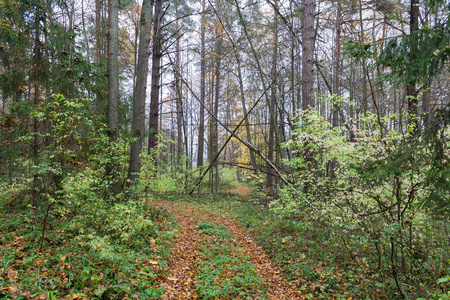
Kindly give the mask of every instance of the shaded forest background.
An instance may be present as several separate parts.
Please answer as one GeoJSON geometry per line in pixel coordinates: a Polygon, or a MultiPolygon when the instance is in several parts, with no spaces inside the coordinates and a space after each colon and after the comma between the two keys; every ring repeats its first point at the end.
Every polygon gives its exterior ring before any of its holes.
{"type": "MultiPolygon", "coordinates": [[[[138,228],[152,222],[143,217],[144,198],[160,194],[214,194],[239,185],[250,186],[254,192],[252,201],[270,209],[279,226],[290,224],[281,237],[300,247],[291,251],[299,256],[309,239],[337,254],[333,258],[317,253],[317,259],[340,264],[356,264],[375,286],[367,291],[360,282],[355,291],[382,298],[447,297],[450,263],[449,203],[450,191],[449,103],[450,3],[444,0],[408,1],[224,0],[142,0],[93,0],[0,0],[0,193],[2,209],[18,206],[30,213],[31,240],[40,251],[45,247],[56,223],[63,219],[72,234],[88,241],[92,251],[127,252],[116,247],[123,240],[123,228],[134,227],[127,239],[144,240],[138,228]]],[[[292,260],[285,270],[294,279],[314,271],[301,270],[292,260]]],[[[311,291],[322,294],[332,283],[325,288],[311,291]]]]}

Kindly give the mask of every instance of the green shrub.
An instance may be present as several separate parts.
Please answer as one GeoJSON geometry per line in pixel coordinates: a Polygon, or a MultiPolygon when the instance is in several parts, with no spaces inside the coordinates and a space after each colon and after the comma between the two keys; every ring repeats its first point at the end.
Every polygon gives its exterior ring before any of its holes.
{"type": "Polygon", "coordinates": [[[287,163],[291,170],[295,189],[286,186],[279,189],[279,197],[271,203],[272,210],[283,220],[292,218],[301,220],[308,230],[311,243],[315,241],[334,245],[335,260],[357,260],[360,266],[378,274],[380,282],[393,291],[391,296],[419,296],[429,293],[436,284],[435,279],[447,274],[449,259],[448,253],[449,241],[445,238],[450,186],[449,131],[446,121],[438,116],[434,125],[421,135],[404,137],[400,132],[384,130],[378,126],[376,116],[370,115],[360,122],[371,125],[361,130],[352,129],[356,135],[354,140],[348,141],[343,129],[335,128],[316,112],[302,112],[303,125],[293,133],[293,139],[284,144],[295,154],[287,163]],[[431,265],[434,271],[430,273],[431,265]]]}

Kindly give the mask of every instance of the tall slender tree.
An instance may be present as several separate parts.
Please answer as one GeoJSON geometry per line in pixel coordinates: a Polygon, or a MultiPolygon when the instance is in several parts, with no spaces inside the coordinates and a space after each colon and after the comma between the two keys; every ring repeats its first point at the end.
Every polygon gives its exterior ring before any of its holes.
{"type": "MultiPolygon", "coordinates": [[[[203,103],[205,103],[206,93],[206,47],[205,42],[206,12],[206,0],[202,0],[201,26],[201,59],[200,82],[200,98],[203,103]]],[[[204,141],[205,111],[204,106],[200,106],[199,121],[198,147],[197,156],[197,167],[202,167],[203,163],[204,141]]]]}
{"type": "Polygon", "coordinates": [[[140,155],[142,151],[145,128],[145,105],[147,86],[147,81],[149,66],[148,67],[150,51],[151,30],[152,16],[153,0],[143,0],[141,12],[139,40],[138,60],[136,73],[136,84],[134,89],[133,112],[133,117],[131,127],[132,138],[137,139],[131,143],[130,152],[129,173],[128,177],[133,185],[134,184],[138,183],[141,164],[140,155]]]}
{"type": "MultiPolygon", "coordinates": [[[[163,0],[156,0],[154,4],[153,38],[152,55],[151,91],[150,108],[149,133],[148,149],[149,153],[157,149],[158,124],[160,87],[161,69],[161,59],[162,55],[161,48],[161,33],[162,11],[162,6],[163,0]]],[[[157,162],[157,158],[155,155],[155,165],[157,162]]]]}
{"type": "MultiPolygon", "coordinates": [[[[215,53],[214,70],[214,77],[215,81],[214,88],[214,96],[212,105],[213,109],[212,110],[214,115],[218,116],[221,85],[221,72],[222,56],[223,34],[223,30],[221,25],[218,25],[216,29],[215,53]]],[[[219,138],[218,131],[218,123],[215,119],[211,121],[210,148],[210,164],[214,164],[213,158],[214,158],[218,151],[219,138]]],[[[218,189],[219,174],[218,169],[218,164],[216,163],[211,171],[210,176],[210,184],[211,192],[217,191],[218,189]]],[[[219,0],[216,0],[216,7],[219,7],[219,0]]]]}
{"type": "Polygon", "coordinates": [[[179,162],[181,157],[183,153],[183,132],[182,103],[182,93],[180,77],[181,72],[181,68],[180,53],[181,55],[180,42],[181,37],[180,30],[181,30],[179,22],[180,15],[179,10],[179,1],[175,1],[175,36],[176,40],[175,61],[175,70],[176,68],[175,77],[175,92],[176,110],[177,132],[177,161],[179,162]]]}
{"type": "MultiPolygon", "coordinates": [[[[40,97],[41,89],[40,83],[42,62],[42,53],[40,36],[41,34],[41,4],[39,0],[35,12],[35,34],[34,38],[33,61],[33,66],[34,100],[34,105],[37,109],[41,101],[40,97]]],[[[39,135],[40,127],[40,123],[38,119],[34,117],[33,122],[33,130],[34,134],[33,145],[33,161],[35,166],[38,167],[39,165],[39,156],[40,134],[39,135]]],[[[37,207],[38,203],[39,191],[39,176],[37,172],[34,172],[33,177],[32,200],[33,207],[37,207]]]]}
{"type": "MultiPolygon", "coordinates": [[[[119,20],[118,16],[119,8],[119,0],[110,0],[108,3],[108,9],[109,13],[108,18],[108,99],[107,114],[108,134],[112,143],[116,142],[118,138],[119,120],[119,71],[118,48],[119,43],[118,34],[118,24],[119,20]]],[[[117,194],[120,190],[120,184],[118,176],[117,164],[114,163],[114,158],[112,154],[111,161],[107,167],[107,174],[112,177],[113,185],[113,193],[117,194]]]]}
{"type": "MultiPolygon", "coordinates": [[[[271,95],[269,103],[269,128],[268,149],[268,153],[267,157],[270,161],[274,160],[275,139],[277,127],[277,115],[276,111],[277,91],[277,76],[278,54],[278,1],[276,0],[274,2],[274,9],[273,14],[274,18],[273,25],[273,47],[272,66],[271,75],[272,79],[271,90],[271,95]]],[[[266,185],[269,189],[273,188],[273,170],[268,165],[267,172],[268,172],[266,185]]]]}
{"type": "Polygon", "coordinates": [[[303,0],[304,13],[302,20],[302,90],[302,109],[305,110],[314,106],[313,98],[312,96],[314,92],[314,60],[315,38],[315,22],[316,4],[315,0],[303,0]]]}
{"type": "MultiPolygon", "coordinates": [[[[408,104],[407,105],[408,114],[407,116],[408,120],[408,124],[412,129],[412,131],[415,135],[418,131],[418,104],[416,84],[416,79],[414,74],[412,74],[411,79],[406,85],[406,92],[408,104]]],[[[414,43],[414,32],[418,30],[419,22],[419,4],[418,0],[410,0],[410,13],[409,32],[412,46],[414,43]]],[[[416,63],[417,57],[417,53],[413,49],[409,52],[409,56],[410,63],[416,63]]]]}
{"type": "Polygon", "coordinates": [[[335,97],[333,105],[332,122],[333,126],[337,127],[339,123],[339,115],[338,111],[339,109],[338,105],[340,105],[337,98],[340,92],[340,75],[341,53],[340,41],[341,37],[341,18],[342,10],[340,0],[336,1],[336,22],[335,41],[334,45],[335,49],[334,53],[333,80],[333,96],[335,97]]]}

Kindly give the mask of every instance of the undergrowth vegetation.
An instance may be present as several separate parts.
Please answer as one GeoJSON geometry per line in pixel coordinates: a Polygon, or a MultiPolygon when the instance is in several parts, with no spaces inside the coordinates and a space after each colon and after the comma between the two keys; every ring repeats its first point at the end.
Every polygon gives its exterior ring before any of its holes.
{"type": "MultiPolygon", "coordinates": [[[[271,256],[282,268],[288,278],[302,293],[308,299],[367,299],[401,299],[395,280],[390,272],[380,268],[372,262],[378,258],[372,253],[377,249],[371,249],[372,245],[362,230],[329,223],[316,220],[306,212],[287,217],[279,214],[268,207],[264,200],[258,200],[254,198],[243,198],[226,193],[217,195],[208,194],[182,197],[178,195],[168,195],[173,201],[187,201],[215,213],[233,216],[250,232],[271,256]]],[[[446,299],[449,286],[448,276],[449,272],[447,253],[448,245],[448,224],[443,221],[432,221],[431,217],[426,219],[420,229],[428,236],[428,250],[437,256],[424,259],[417,258],[417,264],[422,264],[427,267],[426,276],[422,273],[421,293],[411,298],[446,299]]],[[[389,256],[382,259],[381,263],[390,264],[389,256]]]]}
{"type": "Polygon", "coordinates": [[[142,299],[157,299],[164,291],[155,287],[167,266],[166,260],[171,238],[176,230],[170,215],[154,208],[144,207],[144,203],[135,201],[115,204],[108,208],[98,208],[91,214],[85,212],[62,218],[48,219],[45,237],[42,237],[42,229],[38,225],[39,212],[27,209],[18,200],[4,199],[1,204],[3,214],[0,217],[0,230],[3,234],[0,238],[0,254],[2,258],[0,268],[0,295],[6,299],[27,299],[31,298],[48,299],[78,298],[101,299],[115,299],[133,296],[142,299]]]}
{"type": "Polygon", "coordinates": [[[448,215],[450,183],[450,164],[448,114],[437,112],[434,122],[419,135],[415,129],[407,129],[405,137],[401,131],[389,130],[384,126],[392,116],[387,116],[383,123],[377,123],[375,116],[368,116],[360,121],[368,124],[365,129],[355,130],[349,141],[340,129],[335,128],[315,112],[304,113],[304,124],[296,131],[293,139],[286,144],[296,155],[288,163],[293,171],[291,177],[295,190],[291,187],[280,188],[280,197],[271,203],[271,208],[282,218],[294,218],[300,226],[305,226],[313,232],[318,228],[323,228],[320,235],[320,243],[329,243],[333,247],[334,259],[356,262],[370,274],[383,280],[383,289],[393,292],[383,296],[390,298],[428,297],[434,289],[443,292],[449,288],[445,285],[449,278],[450,248],[448,215]]]}
{"type": "Polygon", "coordinates": [[[197,261],[198,269],[197,279],[198,277],[197,291],[202,299],[265,299],[266,289],[262,284],[264,280],[261,275],[257,274],[255,266],[251,263],[249,258],[227,230],[225,226],[216,224],[209,222],[202,222],[197,226],[203,236],[201,243],[201,255],[197,261]]]}
{"type": "MultiPolygon", "coordinates": [[[[46,142],[40,147],[38,162],[23,158],[16,167],[30,170],[32,176],[16,179],[14,184],[0,183],[0,253],[2,258],[0,268],[0,297],[27,299],[60,299],[64,298],[115,299],[133,296],[142,299],[153,299],[159,297],[163,291],[154,287],[167,266],[166,257],[171,239],[177,229],[170,215],[146,205],[153,198],[144,192],[145,185],[129,186],[124,182],[120,193],[113,193],[114,182],[111,176],[105,176],[107,165],[123,165],[128,158],[121,149],[128,147],[128,142],[122,140],[115,143],[110,143],[105,125],[97,117],[82,109],[90,106],[90,99],[67,99],[59,95],[54,95],[39,107],[33,114],[33,118],[46,121],[47,131],[39,138],[46,142]]],[[[16,143],[33,143],[35,136],[30,133],[17,139],[16,143]]]]}

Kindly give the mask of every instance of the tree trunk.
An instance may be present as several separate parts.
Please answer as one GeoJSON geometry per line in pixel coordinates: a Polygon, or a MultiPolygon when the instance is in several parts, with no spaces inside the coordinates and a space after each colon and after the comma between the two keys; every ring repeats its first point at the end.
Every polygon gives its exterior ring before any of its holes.
{"type": "MultiPolygon", "coordinates": [[[[39,76],[41,64],[41,53],[40,30],[40,5],[38,5],[36,9],[36,21],[34,49],[33,65],[34,65],[33,75],[34,87],[34,105],[37,109],[40,103],[40,96],[39,98],[40,89],[39,76]]],[[[40,164],[39,155],[39,145],[40,141],[38,132],[40,131],[38,118],[33,118],[33,131],[34,135],[33,144],[33,163],[36,168],[40,164]]],[[[36,208],[38,204],[39,190],[39,175],[35,172],[33,176],[32,201],[32,205],[36,208]]]]}
{"type": "MultiPolygon", "coordinates": [[[[408,111],[407,115],[408,121],[408,126],[411,130],[411,133],[414,135],[418,133],[418,110],[417,108],[418,104],[416,84],[416,80],[415,78],[408,82],[406,88],[406,92],[408,104],[408,111]]],[[[411,40],[414,39],[413,34],[418,28],[419,14],[419,5],[418,0],[411,0],[410,5],[410,36],[411,40]]],[[[415,49],[411,49],[410,54],[410,62],[415,62],[417,55],[415,49]]]]}
{"type": "MultiPolygon", "coordinates": [[[[222,39],[222,34],[221,30],[217,30],[216,39],[217,37],[216,44],[216,50],[215,83],[215,92],[213,110],[214,115],[217,116],[218,114],[220,94],[220,86],[221,80],[220,82],[221,71],[220,73],[221,63],[222,39]]],[[[212,154],[211,159],[218,153],[218,125],[217,120],[214,120],[212,124],[212,134],[211,138],[212,144],[212,154]]],[[[218,183],[219,179],[218,168],[217,162],[214,167],[213,178],[213,186],[216,192],[218,191],[218,183]]]]}
{"type": "MultiPolygon", "coordinates": [[[[119,0],[110,0],[108,8],[109,12],[108,21],[108,29],[109,27],[108,36],[108,101],[107,112],[108,134],[111,141],[113,144],[118,138],[118,115],[119,93],[119,73],[118,50],[118,20],[119,0]]],[[[110,162],[107,168],[107,175],[112,176],[113,186],[113,193],[116,194],[120,191],[120,183],[118,180],[118,167],[116,163],[110,162]]],[[[112,154],[111,160],[115,160],[112,154]]]]}
{"type": "Polygon", "coordinates": [[[118,117],[119,89],[119,73],[118,50],[118,16],[119,0],[110,0],[109,5],[109,16],[108,49],[108,102],[107,119],[110,138],[114,141],[117,139],[118,117]]]}
{"type": "MultiPolygon", "coordinates": [[[[298,108],[299,108],[298,103],[299,94],[298,91],[298,70],[296,70],[296,63],[297,59],[296,50],[297,45],[296,41],[296,37],[295,33],[291,30],[290,34],[291,50],[290,48],[291,70],[291,92],[292,118],[290,122],[291,132],[295,129],[295,125],[299,121],[298,108]]],[[[291,20],[292,25],[294,21],[292,2],[290,2],[291,20]]],[[[288,149],[288,154],[290,153],[288,149]]]]}
{"type": "Polygon", "coordinates": [[[102,57],[102,46],[101,39],[102,41],[101,28],[101,11],[102,9],[101,0],[95,0],[95,32],[96,38],[95,55],[95,59],[97,62],[101,61],[102,57]]]}
{"type": "Polygon", "coordinates": [[[130,180],[131,184],[138,184],[141,165],[140,155],[142,151],[145,128],[145,105],[147,85],[149,55],[150,48],[151,30],[152,16],[153,0],[143,0],[141,15],[140,26],[139,45],[136,81],[133,105],[133,117],[131,127],[132,138],[137,139],[131,143],[130,151],[129,172],[128,177],[130,180]]]}
{"type": "Polygon", "coordinates": [[[302,51],[302,109],[305,110],[314,106],[312,95],[314,88],[314,55],[315,33],[315,9],[316,5],[315,0],[303,0],[304,8],[304,15],[302,21],[302,34],[303,38],[302,51]]]}
{"type": "Polygon", "coordinates": [[[86,17],[85,14],[86,16],[84,5],[84,1],[81,1],[81,18],[82,30],[86,46],[86,57],[88,61],[91,61],[90,54],[90,50],[89,39],[87,35],[87,30],[85,21],[86,17]]]}
{"type": "MultiPolygon", "coordinates": [[[[211,166],[211,170],[209,173],[209,177],[208,188],[209,188],[211,192],[213,192],[214,176],[213,159],[214,155],[213,150],[213,132],[214,124],[215,120],[214,119],[210,117],[208,123],[209,127],[208,146],[208,157],[209,165],[211,166]]],[[[211,92],[209,96],[209,104],[208,102],[210,112],[213,112],[214,108],[214,79],[214,63],[211,63],[213,69],[210,73],[210,88],[211,92]]]]}
{"type": "MultiPolygon", "coordinates": [[[[102,5],[103,0],[95,0],[95,44],[94,61],[97,63],[101,62],[104,58],[104,53],[106,52],[104,48],[104,35],[102,23],[103,21],[102,16],[104,8],[104,5],[102,5]]],[[[95,83],[96,87],[95,86],[96,101],[93,109],[98,111],[103,114],[107,114],[107,101],[106,97],[108,97],[106,84],[101,79],[95,83]]],[[[98,70],[97,73],[98,75],[102,75],[103,71],[98,70]]]]}
{"type": "MultiPolygon", "coordinates": [[[[205,38],[205,30],[206,22],[205,18],[206,4],[206,0],[202,0],[202,6],[201,29],[201,69],[200,98],[203,103],[205,102],[205,94],[206,88],[205,83],[206,85],[205,78],[206,67],[205,38]]],[[[204,107],[200,105],[200,117],[199,115],[200,121],[199,128],[198,145],[197,166],[198,168],[202,167],[203,163],[204,143],[204,134],[205,112],[204,107]]]]}
{"type": "MultiPolygon", "coordinates": [[[[302,21],[302,97],[302,111],[304,111],[314,107],[313,97],[312,96],[314,89],[314,59],[315,37],[315,0],[303,0],[304,10],[304,15],[302,21]]],[[[310,151],[305,151],[305,159],[311,165],[314,161],[310,152],[310,151]]],[[[307,194],[310,184],[306,182],[303,188],[305,193],[307,194]]],[[[306,122],[302,118],[302,123],[306,122]]]]}
{"type": "MultiPolygon", "coordinates": [[[[151,92],[150,109],[149,132],[148,152],[150,154],[155,150],[157,145],[158,125],[159,103],[160,80],[161,72],[160,67],[162,54],[161,53],[161,29],[162,7],[162,0],[155,0],[154,22],[153,42],[152,63],[152,73],[151,92]]],[[[157,155],[154,156],[155,166],[157,163],[157,155]]]]}
{"type": "Polygon", "coordinates": [[[175,28],[176,32],[176,42],[175,65],[176,70],[175,75],[175,84],[176,106],[177,133],[177,162],[179,163],[181,157],[183,153],[183,144],[182,121],[182,113],[181,108],[182,98],[180,83],[179,74],[181,74],[180,63],[180,45],[179,24],[178,20],[179,16],[178,6],[178,2],[176,0],[175,4],[176,16],[175,28]]]}
{"type": "MultiPolygon", "coordinates": [[[[248,115],[245,98],[245,94],[243,80],[242,76],[241,63],[239,55],[236,48],[236,54],[235,52],[237,62],[238,76],[240,91],[240,97],[244,116],[248,115]]],[[[251,143],[252,139],[251,138],[250,125],[248,117],[245,117],[244,123],[245,121],[246,136],[247,140],[251,143]]],[[[255,156],[253,152],[249,150],[250,157],[252,165],[254,169],[254,174],[256,179],[258,166],[257,165],[255,156]]]]}
{"type": "MultiPolygon", "coordinates": [[[[278,25],[277,10],[278,4],[277,0],[274,0],[274,10],[273,17],[274,15],[273,42],[273,52],[272,63],[271,78],[272,76],[271,95],[269,105],[269,127],[268,150],[268,154],[267,158],[272,162],[274,159],[274,144],[275,134],[277,122],[276,117],[276,113],[277,87],[277,73],[278,31],[278,25]]],[[[273,170],[267,165],[267,177],[266,186],[269,190],[273,188],[273,170]]]]}
{"type": "MultiPolygon", "coordinates": [[[[363,59],[361,63],[362,75],[362,89],[363,97],[362,101],[363,103],[363,113],[364,117],[367,114],[368,110],[368,94],[367,87],[366,70],[365,63],[363,59]]],[[[360,27],[360,41],[361,45],[365,45],[364,35],[363,16],[363,12],[362,0],[359,0],[359,7],[360,27]]]]}
{"type": "Polygon", "coordinates": [[[339,124],[338,115],[339,108],[338,97],[340,93],[340,50],[341,22],[341,4],[338,0],[336,4],[337,5],[336,18],[336,31],[335,42],[334,65],[333,89],[334,100],[333,105],[332,125],[336,128],[339,124]]]}

